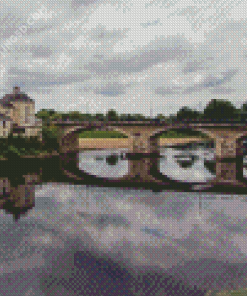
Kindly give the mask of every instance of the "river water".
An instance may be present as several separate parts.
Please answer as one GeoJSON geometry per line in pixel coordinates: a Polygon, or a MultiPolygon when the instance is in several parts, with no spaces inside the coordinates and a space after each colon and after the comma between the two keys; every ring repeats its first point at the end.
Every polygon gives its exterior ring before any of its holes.
{"type": "MultiPolygon", "coordinates": [[[[0,171],[1,208],[0,213],[1,233],[0,246],[1,253],[0,264],[0,296],[38,296],[121,295],[125,296],[144,295],[168,296],[173,295],[206,295],[208,289],[217,291],[247,287],[247,194],[225,194],[210,192],[187,192],[180,190],[162,190],[156,193],[152,190],[135,187],[111,187],[82,184],[67,179],[57,161],[47,160],[38,162],[26,161],[25,165],[17,161],[7,165],[2,164],[0,171]]],[[[215,178],[214,160],[214,150],[198,147],[194,149],[181,150],[169,148],[161,150],[159,166],[160,172],[172,179],[187,182],[207,182],[215,178]]],[[[92,175],[107,178],[121,177],[127,174],[129,167],[125,149],[109,150],[85,151],[79,154],[78,168],[92,175]]]]}

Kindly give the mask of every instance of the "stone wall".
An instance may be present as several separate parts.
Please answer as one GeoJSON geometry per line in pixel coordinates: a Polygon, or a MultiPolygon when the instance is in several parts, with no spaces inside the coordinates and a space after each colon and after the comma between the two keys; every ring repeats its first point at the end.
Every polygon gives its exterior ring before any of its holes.
{"type": "Polygon", "coordinates": [[[15,123],[16,123],[20,126],[27,126],[34,125],[35,123],[35,103],[33,102],[28,102],[14,101],[13,104],[15,108],[14,107],[13,119],[15,123]]]}

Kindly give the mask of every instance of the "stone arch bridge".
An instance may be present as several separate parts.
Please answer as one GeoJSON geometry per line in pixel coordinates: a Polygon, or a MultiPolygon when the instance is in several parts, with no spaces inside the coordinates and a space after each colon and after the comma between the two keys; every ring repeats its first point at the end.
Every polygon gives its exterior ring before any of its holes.
{"type": "Polygon", "coordinates": [[[121,121],[110,121],[106,122],[98,121],[57,121],[52,123],[58,127],[58,138],[60,153],[71,153],[78,151],[79,147],[78,133],[83,131],[90,130],[118,131],[128,136],[129,142],[129,153],[136,155],[136,154],[145,155],[159,154],[159,135],[164,132],[172,129],[179,130],[189,130],[202,132],[205,134],[215,142],[216,152],[216,157],[221,159],[228,158],[235,158],[239,155],[242,155],[242,141],[243,137],[247,136],[247,125],[243,123],[225,123],[189,122],[165,123],[161,123],[150,121],[121,121]]]}

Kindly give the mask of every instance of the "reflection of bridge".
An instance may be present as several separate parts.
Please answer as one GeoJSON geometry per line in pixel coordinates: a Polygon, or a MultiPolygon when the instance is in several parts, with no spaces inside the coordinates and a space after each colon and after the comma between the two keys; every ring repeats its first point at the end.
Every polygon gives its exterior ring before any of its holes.
{"type": "Polygon", "coordinates": [[[79,170],[77,166],[78,158],[78,153],[62,155],[59,159],[47,160],[46,164],[42,164],[42,170],[37,166],[34,172],[25,172],[21,170],[19,175],[12,175],[11,170],[7,173],[4,169],[0,178],[0,209],[4,209],[9,213],[14,215],[15,220],[19,219],[21,215],[25,215],[27,211],[34,207],[35,199],[35,185],[44,182],[63,182],[67,183],[71,182],[75,184],[90,184],[104,186],[137,187],[145,187],[154,190],[172,190],[195,191],[216,191],[228,193],[230,192],[243,193],[247,193],[247,181],[243,177],[243,161],[239,159],[224,161],[217,159],[215,163],[211,163],[215,175],[214,179],[207,182],[197,182],[189,183],[175,180],[160,173],[159,166],[159,158],[152,158],[148,157],[137,159],[128,159],[128,173],[122,177],[114,179],[100,178],[79,170]]]}
{"type": "Polygon", "coordinates": [[[87,130],[101,130],[118,131],[128,136],[129,142],[129,154],[141,154],[146,155],[159,154],[159,135],[164,132],[172,129],[177,130],[189,130],[201,132],[205,134],[215,142],[216,152],[216,158],[234,158],[237,156],[242,154],[242,141],[243,137],[247,136],[247,126],[242,123],[215,123],[217,124],[203,122],[195,123],[185,123],[179,122],[170,124],[166,123],[148,122],[143,121],[137,122],[118,122],[110,121],[106,122],[94,121],[91,122],[87,121],[79,122],[71,121],[57,121],[52,123],[58,127],[58,139],[61,153],[65,153],[78,151],[79,147],[78,133],[87,130]]]}
{"type": "Polygon", "coordinates": [[[116,178],[99,177],[88,173],[79,169],[78,166],[78,159],[79,161],[78,153],[68,153],[65,157],[61,159],[60,167],[65,175],[67,177],[73,182],[82,182],[86,184],[91,184],[105,186],[117,186],[146,187],[153,188],[178,190],[195,191],[201,190],[210,191],[226,191],[234,189],[247,191],[247,180],[244,179],[243,174],[243,159],[236,158],[235,160],[230,159],[228,160],[217,159],[214,165],[215,173],[215,177],[209,181],[205,182],[191,182],[179,181],[171,178],[160,172],[159,165],[160,161],[158,157],[145,157],[138,159],[128,159],[128,173],[122,177],[116,178]]]}

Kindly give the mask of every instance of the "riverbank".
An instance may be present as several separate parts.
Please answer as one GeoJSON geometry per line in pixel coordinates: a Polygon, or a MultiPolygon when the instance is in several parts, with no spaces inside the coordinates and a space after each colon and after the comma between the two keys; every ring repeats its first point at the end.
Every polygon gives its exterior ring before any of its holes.
{"type": "MultiPolygon", "coordinates": [[[[80,138],[79,141],[79,148],[82,149],[102,149],[121,148],[128,148],[128,138],[80,138]]],[[[204,139],[196,137],[192,137],[188,138],[160,138],[159,146],[164,146],[164,147],[172,145],[177,145],[186,143],[199,142],[203,141],[204,139]]]]}
{"type": "MultiPolygon", "coordinates": [[[[18,156],[18,158],[23,159],[39,159],[50,158],[54,156],[59,156],[59,153],[55,151],[51,153],[42,153],[35,155],[24,155],[18,156]]],[[[5,157],[0,157],[0,161],[3,160],[1,161],[6,161],[9,159],[5,157]]]]}

